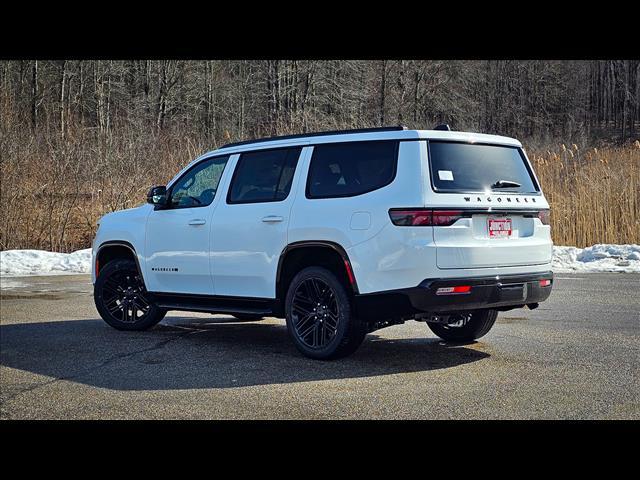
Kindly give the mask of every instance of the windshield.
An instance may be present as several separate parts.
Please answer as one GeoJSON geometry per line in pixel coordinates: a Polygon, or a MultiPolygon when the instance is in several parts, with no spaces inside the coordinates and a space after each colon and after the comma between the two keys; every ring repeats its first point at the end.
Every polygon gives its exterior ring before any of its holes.
{"type": "Polygon", "coordinates": [[[532,174],[527,166],[524,156],[519,148],[514,147],[438,141],[429,141],[429,156],[431,172],[432,185],[435,191],[442,192],[474,192],[535,193],[539,191],[532,174]]]}

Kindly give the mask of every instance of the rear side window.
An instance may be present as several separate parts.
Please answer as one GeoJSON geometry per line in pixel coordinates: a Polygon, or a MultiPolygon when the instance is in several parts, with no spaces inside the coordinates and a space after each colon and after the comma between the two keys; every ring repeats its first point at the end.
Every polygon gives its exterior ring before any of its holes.
{"type": "Polygon", "coordinates": [[[251,203],[280,201],[286,199],[289,193],[298,159],[301,151],[301,147],[295,148],[259,151],[241,154],[232,180],[227,199],[227,203],[251,203]]]}
{"type": "Polygon", "coordinates": [[[432,185],[435,191],[444,192],[472,192],[537,193],[539,189],[520,149],[515,147],[449,142],[429,141],[429,156],[432,185]],[[521,186],[513,186],[511,182],[515,182],[521,186]]]}
{"type": "Polygon", "coordinates": [[[308,178],[306,194],[307,198],[322,198],[345,197],[358,195],[378,189],[391,183],[395,176],[398,151],[398,141],[373,141],[369,142],[352,142],[348,143],[315,145],[313,152],[308,178]]]}

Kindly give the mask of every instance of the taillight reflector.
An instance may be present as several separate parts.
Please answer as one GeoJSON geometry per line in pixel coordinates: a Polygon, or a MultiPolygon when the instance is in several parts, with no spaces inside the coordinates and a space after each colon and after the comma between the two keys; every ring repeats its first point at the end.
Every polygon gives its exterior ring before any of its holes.
{"type": "Polygon", "coordinates": [[[471,290],[471,286],[457,286],[453,287],[444,287],[436,289],[436,295],[460,294],[468,294],[471,290]]]}
{"type": "Polygon", "coordinates": [[[539,283],[540,287],[546,287],[550,285],[551,285],[551,280],[547,279],[543,279],[545,280],[540,280],[539,283]]]}
{"type": "Polygon", "coordinates": [[[433,210],[433,226],[447,226],[451,225],[457,221],[458,219],[463,218],[463,212],[458,210],[433,210]]]}
{"type": "Polygon", "coordinates": [[[432,210],[423,210],[390,210],[389,214],[393,224],[400,226],[432,226],[432,210]]]}
{"type": "Polygon", "coordinates": [[[538,217],[544,225],[549,225],[550,223],[550,211],[551,210],[548,209],[544,210],[540,210],[538,213],[538,217]]]}
{"type": "Polygon", "coordinates": [[[469,215],[460,210],[444,210],[422,209],[391,209],[389,213],[392,223],[398,226],[447,226],[451,225],[461,218],[469,215]]]}
{"type": "Polygon", "coordinates": [[[355,284],[355,280],[351,266],[348,260],[345,259],[344,262],[345,267],[350,284],[353,285],[355,284]]]}

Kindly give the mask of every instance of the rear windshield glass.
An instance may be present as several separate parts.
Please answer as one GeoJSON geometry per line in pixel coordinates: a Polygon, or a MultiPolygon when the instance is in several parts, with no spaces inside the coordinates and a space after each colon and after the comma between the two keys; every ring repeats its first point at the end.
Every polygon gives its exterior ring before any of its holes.
{"type": "Polygon", "coordinates": [[[519,148],[513,147],[447,142],[429,141],[429,153],[432,183],[433,187],[437,191],[477,192],[534,193],[538,190],[532,175],[519,148]]]}

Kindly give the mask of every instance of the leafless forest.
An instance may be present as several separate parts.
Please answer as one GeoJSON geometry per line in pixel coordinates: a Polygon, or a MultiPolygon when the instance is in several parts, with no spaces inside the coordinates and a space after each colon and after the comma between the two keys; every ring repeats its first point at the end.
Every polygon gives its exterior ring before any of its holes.
{"type": "Polygon", "coordinates": [[[98,217],[107,212],[139,205],[149,185],[165,183],[174,173],[197,155],[231,141],[271,135],[335,129],[404,124],[412,128],[431,128],[438,123],[448,123],[455,129],[514,136],[523,142],[552,204],[552,228],[555,243],[585,246],[600,242],[640,244],[640,61],[613,60],[587,61],[346,61],[294,60],[220,61],[131,60],[127,61],[24,61],[0,61],[0,166],[1,172],[0,249],[29,248],[68,251],[90,246],[98,217]]]}

